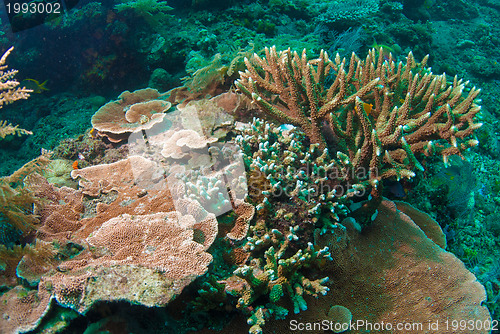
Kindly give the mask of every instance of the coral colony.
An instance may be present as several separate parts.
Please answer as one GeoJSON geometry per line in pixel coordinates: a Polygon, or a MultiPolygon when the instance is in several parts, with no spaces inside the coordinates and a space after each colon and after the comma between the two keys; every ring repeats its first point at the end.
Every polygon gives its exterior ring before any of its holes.
{"type": "MultiPolygon", "coordinates": [[[[353,53],[348,59],[336,55],[332,61],[324,50],[317,58],[309,59],[305,49],[302,53],[266,47],[264,56],[248,56],[233,91],[227,91],[210,99],[179,88],[163,94],[151,88],[122,93],[116,100],[103,105],[92,118],[92,132],[85,141],[114,143],[115,147],[127,147],[128,154],[116,161],[79,168],[79,164],[64,167],[79,186],[56,186],[45,178],[52,153],[47,152],[8,177],[0,179],[0,220],[9,222],[12,235],[30,235],[33,242],[2,248],[2,285],[5,291],[0,298],[0,326],[5,333],[24,333],[42,326],[50,308],[69,309],[81,315],[105,302],[118,301],[158,308],[180,300],[185,311],[176,319],[178,328],[195,330],[198,314],[219,315],[233,332],[242,315],[248,322],[243,332],[266,333],[266,329],[286,332],[291,319],[295,325],[324,321],[337,329],[354,321],[391,324],[409,322],[424,324],[421,333],[429,332],[430,320],[444,324],[456,320],[490,321],[490,314],[484,305],[485,289],[455,256],[444,250],[447,242],[438,224],[429,216],[403,202],[392,202],[382,197],[384,180],[410,179],[425,168],[423,162],[428,156],[441,156],[444,162],[478,144],[473,132],[482,125],[474,119],[481,107],[475,102],[480,90],[461,80],[433,74],[426,65],[427,57],[419,63],[410,52],[404,61],[397,61],[392,55],[373,48],[363,60],[353,53]]],[[[19,88],[14,71],[6,71],[5,61],[11,49],[1,58],[1,104],[27,98],[29,92],[19,88]]],[[[0,136],[28,133],[3,121],[0,136]]],[[[485,326],[473,333],[489,333],[485,326]]],[[[452,333],[451,327],[438,332],[452,333]]]]}

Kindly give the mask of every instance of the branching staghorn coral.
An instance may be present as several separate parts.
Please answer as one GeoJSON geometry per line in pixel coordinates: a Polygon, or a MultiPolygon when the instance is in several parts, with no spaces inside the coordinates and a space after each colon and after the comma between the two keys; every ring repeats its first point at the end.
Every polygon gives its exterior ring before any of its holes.
{"type": "Polygon", "coordinates": [[[298,238],[295,234],[296,229],[290,229],[290,233],[284,234],[275,229],[261,238],[256,237],[249,238],[248,248],[263,247],[268,247],[264,254],[264,261],[260,258],[253,259],[250,264],[238,267],[234,272],[234,276],[225,281],[227,293],[238,297],[237,307],[250,314],[248,322],[251,327],[248,333],[262,333],[262,327],[269,318],[283,319],[289,312],[281,304],[282,298],[286,296],[292,301],[295,314],[307,309],[307,304],[303,297],[306,294],[316,297],[327,294],[329,288],[323,285],[328,282],[329,276],[310,281],[304,274],[304,268],[319,267],[331,259],[328,247],[320,249],[309,242],[306,248],[290,253],[290,245],[298,238]],[[254,308],[256,301],[264,296],[269,299],[269,303],[254,308]]]}
{"type": "MultiPolygon", "coordinates": [[[[318,144],[308,145],[308,140],[302,132],[296,128],[285,129],[274,127],[271,123],[255,118],[250,125],[241,130],[241,134],[236,137],[236,141],[243,151],[246,167],[249,172],[248,184],[250,199],[256,204],[256,208],[260,215],[270,212],[276,213],[265,218],[271,225],[284,227],[309,222],[316,224],[321,216],[330,217],[332,221],[339,221],[339,217],[348,213],[345,204],[349,198],[356,195],[361,196],[363,186],[359,184],[346,185],[341,179],[339,172],[342,167],[337,161],[329,159],[328,148],[320,149],[318,144]]],[[[330,220],[326,220],[321,227],[325,230],[329,228],[330,220]]]]}
{"type": "Polygon", "coordinates": [[[239,90],[257,104],[262,111],[284,122],[300,127],[313,143],[318,143],[321,148],[328,147],[337,151],[336,157],[353,183],[360,183],[357,173],[366,171],[373,187],[382,179],[392,177],[413,177],[415,168],[423,169],[415,155],[420,152],[426,155],[441,154],[446,164],[449,155],[460,154],[468,148],[477,145],[478,141],[469,138],[482,123],[474,123],[474,118],[481,108],[473,102],[480,90],[472,87],[466,96],[462,95],[468,82],[464,83],[456,77],[450,85],[445,74],[435,75],[426,67],[427,57],[420,63],[416,62],[410,51],[405,62],[396,62],[390,54],[387,60],[382,53],[372,49],[364,61],[352,54],[349,64],[338,55],[332,62],[325,51],[321,51],[319,58],[308,60],[305,49],[301,55],[288,49],[279,53],[273,47],[266,50],[266,58],[261,58],[255,53],[251,60],[245,59],[247,69],[236,83],[239,90]]]}
{"type": "Polygon", "coordinates": [[[304,297],[308,295],[316,298],[327,293],[329,289],[326,285],[330,278],[320,271],[332,260],[328,246],[319,246],[310,242],[304,237],[300,226],[291,227],[283,233],[276,228],[268,227],[262,219],[257,224],[250,227],[250,233],[240,250],[249,255],[231,272],[225,273],[218,279],[214,277],[204,283],[199,291],[199,295],[192,304],[193,310],[198,311],[207,311],[214,310],[221,311],[230,309],[239,310],[248,316],[249,333],[262,333],[262,328],[268,319],[284,319],[289,313],[288,306],[292,305],[295,314],[307,310],[308,306],[304,297]]]}
{"type": "MultiPolygon", "coordinates": [[[[6,60],[14,48],[15,47],[10,47],[3,55],[0,59],[0,109],[4,104],[8,104],[21,99],[27,99],[31,90],[19,86],[19,82],[13,78],[19,72],[16,70],[7,70],[6,60]]],[[[31,132],[20,128],[11,124],[6,121],[0,121],[0,138],[2,139],[9,135],[23,135],[32,134],[31,132]]]]}

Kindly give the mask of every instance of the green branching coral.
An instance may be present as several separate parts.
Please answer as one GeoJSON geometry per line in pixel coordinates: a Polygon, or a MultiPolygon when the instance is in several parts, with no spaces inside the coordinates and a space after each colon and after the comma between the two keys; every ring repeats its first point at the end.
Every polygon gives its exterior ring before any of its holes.
{"type": "Polygon", "coordinates": [[[319,144],[311,144],[299,128],[289,127],[288,129],[277,127],[271,123],[258,119],[254,119],[250,126],[242,130],[241,134],[236,139],[244,154],[244,161],[249,172],[248,185],[250,192],[250,200],[255,202],[257,211],[275,212],[276,214],[268,218],[274,225],[281,220],[283,226],[291,226],[300,221],[308,221],[314,224],[322,224],[319,220],[321,216],[328,217],[333,221],[337,221],[348,212],[346,205],[348,199],[355,195],[359,196],[363,195],[364,184],[349,184],[348,178],[341,174],[344,170],[342,165],[335,160],[330,159],[327,148],[320,149],[319,144]]]}
{"type": "Polygon", "coordinates": [[[194,311],[219,310],[223,309],[227,302],[227,296],[225,290],[225,284],[219,282],[215,279],[213,275],[210,275],[207,281],[203,283],[198,291],[199,296],[190,304],[194,311]]]}
{"type": "Polygon", "coordinates": [[[324,268],[327,263],[332,260],[328,247],[319,247],[308,241],[303,248],[298,242],[300,234],[298,226],[291,228],[286,233],[282,233],[276,229],[268,229],[266,234],[259,229],[263,227],[252,226],[252,236],[248,238],[242,250],[249,255],[248,261],[236,268],[231,274],[222,275],[223,279],[215,279],[214,273],[203,283],[198,291],[199,295],[191,304],[190,310],[201,312],[216,311],[239,310],[248,316],[249,333],[262,333],[262,328],[269,319],[284,319],[288,314],[287,304],[292,302],[294,314],[307,309],[307,304],[303,296],[308,295],[316,297],[320,295],[326,295],[329,289],[326,285],[330,277],[317,278],[314,273],[324,268]]]}
{"type": "Polygon", "coordinates": [[[268,234],[256,239],[254,245],[250,245],[255,239],[250,239],[248,246],[258,255],[258,246],[271,243],[271,245],[264,253],[264,259],[260,258],[253,259],[250,264],[238,267],[234,272],[234,276],[226,281],[226,291],[231,295],[238,297],[237,307],[251,313],[248,322],[251,326],[249,333],[261,333],[266,318],[274,317],[280,319],[287,315],[288,311],[281,306],[283,298],[287,297],[292,301],[295,314],[307,309],[307,304],[303,297],[306,294],[314,296],[325,295],[329,289],[324,284],[328,282],[329,277],[311,280],[304,275],[304,268],[319,267],[332,259],[327,247],[319,249],[309,242],[306,248],[293,252],[289,246],[298,239],[295,233],[290,232],[286,236],[274,228],[271,232],[272,237],[268,234]],[[255,302],[264,296],[270,301],[264,306],[259,306],[252,312],[250,306],[255,307],[255,302]]]}

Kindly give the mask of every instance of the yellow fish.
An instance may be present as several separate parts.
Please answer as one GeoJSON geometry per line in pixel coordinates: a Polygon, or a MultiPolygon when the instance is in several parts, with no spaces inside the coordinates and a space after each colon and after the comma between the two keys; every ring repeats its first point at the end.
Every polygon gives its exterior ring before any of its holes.
{"type": "Polygon", "coordinates": [[[48,91],[49,89],[45,87],[45,83],[46,84],[48,80],[43,81],[45,82],[39,83],[37,80],[33,79],[25,79],[21,81],[20,86],[29,89],[33,91],[32,93],[36,93],[38,94],[43,92],[44,91],[48,91]]]}
{"type": "Polygon", "coordinates": [[[393,56],[398,54],[401,52],[401,48],[399,45],[395,44],[391,45],[381,44],[377,43],[375,39],[373,37],[373,44],[369,47],[371,48],[375,48],[378,53],[382,48],[382,55],[387,59],[392,52],[393,56]]]}
{"type": "Polygon", "coordinates": [[[378,52],[382,47],[382,51],[384,55],[391,53],[394,53],[394,48],[390,46],[383,44],[378,44],[375,40],[374,42],[371,46],[371,48],[375,48],[378,52]]]}
{"type": "Polygon", "coordinates": [[[365,103],[363,103],[363,108],[367,114],[368,115],[370,115],[371,112],[373,107],[373,104],[365,103]]]}
{"type": "MultiPolygon", "coordinates": [[[[373,107],[373,104],[371,104],[363,102],[362,106],[363,108],[363,109],[367,115],[370,115],[371,112],[373,107]]],[[[360,111],[359,109],[356,110],[360,111]]]]}

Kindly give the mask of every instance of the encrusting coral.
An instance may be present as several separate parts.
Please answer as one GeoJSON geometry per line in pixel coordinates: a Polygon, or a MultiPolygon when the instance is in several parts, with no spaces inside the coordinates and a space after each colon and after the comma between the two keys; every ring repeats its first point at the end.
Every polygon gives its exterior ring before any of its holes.
{"type": "Polygon", "coordinates": [[[61,304],[74,309],[84,314],[95,302],[105,300],[124,300],[149,306],[165,305],[179,294],[185,286],[189,284],[197,277],[205,273],[213,257],[204,250],[203,245],[193,240],[195,219],[188,215],[181,216],[177,211],[165,213],[160,212],[147,215],[133,215],[123,214],[107,221],[96,231],[86,239],[90,251],[58,266],[60,273],[44,275],[44,283],[52,285],[57,300],[61,304]],[[69,292],[69,287],[75,287],[69,292]]]}
{"type": "MultiPolygon", "coordinates": [[[[333,261],[327,263],[326,272],[343,273],[336,276],[336,284],[330,288],[337,301],[350,310],[354,321],[360,319],[395,323],[407,321],[424,324],[433,319],[441,323],[446,321],[468,319],[489,319],[489,313],[483,302],[486,297],[484,288],[458,258],[446,251],[430,239],[418,226],[428,226],[428,232],[440,227],[428,215],[415,215],[409,216],[398,210],[399,206],[385,199],[378,208],[379,213],[373,224],[373,228],[370,233],[360,234],[349,221],[342,222],[347,228],[348,242],[345,249],[332,255],[333,261]],[[358,302],[364,300],[363,306],[358,302]]],[[[487,329],[477,328],[476,333],[488,333],[487,329]]],[[[452,329],[442,328],[442,333],[453,333],[452,329]]],[[[407,212],[420,213],[415,208],[407,212]]]]}

